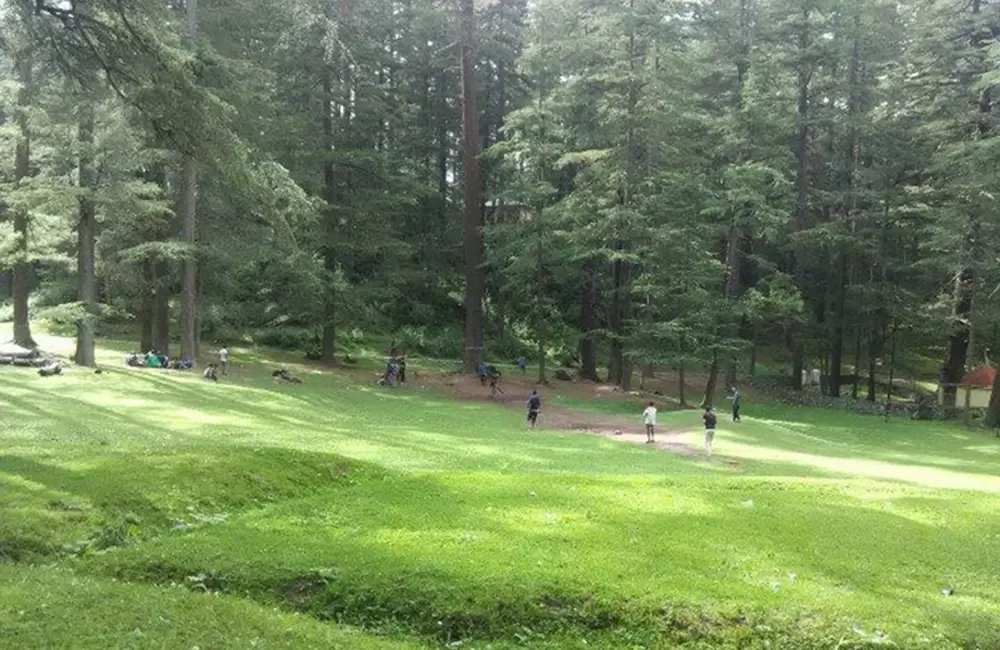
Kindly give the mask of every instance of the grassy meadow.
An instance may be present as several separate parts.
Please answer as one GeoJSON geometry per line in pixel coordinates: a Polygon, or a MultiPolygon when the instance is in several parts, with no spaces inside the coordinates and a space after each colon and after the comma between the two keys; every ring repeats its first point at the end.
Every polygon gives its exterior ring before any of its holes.
{"type": "MultiPolygon", "coordinates": [[[[741,425],[722,423],[712,463],[600,437],[545,429],[525,431],[520,410],[483,402],[455,401],[432,388],[379,389],[363,373],[325,372],[296,366],[305,384],[275,386],[261,357],[235,353],[233,377],[211,385],[193,374],[120,369],[120,350],[104,350],[102,375],[71,367],[63,376],[45,379],[23,369],[0,368],[0,647],[19,648],[570,648],[1000,648],[1000,519],[1000,444],[992,437],[950,426],[757,405],[749,397],[741,425]]],[[[688,428],[691,445],[700,445],[698,412],[661,413],[662,428],[688,428]]],[[[593,409],[623,413],[611,399],[593,409]]]]}

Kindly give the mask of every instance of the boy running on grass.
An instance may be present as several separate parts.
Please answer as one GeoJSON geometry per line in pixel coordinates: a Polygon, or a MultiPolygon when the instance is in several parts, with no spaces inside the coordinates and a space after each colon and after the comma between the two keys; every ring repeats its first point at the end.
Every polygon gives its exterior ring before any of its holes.
{"type": "Polygon", "coordinates": [[[491,397],[495,398],[497,394],[503,395],[504,393],[498,384],[502,374],[499,369],[492,365],[490,365],[487,370],[487,374],[491,393],[491,397]]]}
{"type": "Polygon", "coordinates": [[[536,391],[533,390],[527,401],[527,407],[528,411],[527,416],[527,420],[531,429],[534,429],[536,425],[538,416],[541,406],[541,400],[536,391]]]}
{"type": "Polygon", "coordinates": [[[657,410],[653,402],[649,402],[648,406],[643,413],[645,428],[647,438],[646,443],[651,444],[655,442],[655,431],[657,410]]]}
{"type": "Polygon", "coordinates": [[[705,443],[706,455],[709,460],[711,459],[713,441],[717,424],[717,418],[713,411],[711,406],[705,406],[705,410],[703,415],[703,419],[705,428],[705,443]]]}

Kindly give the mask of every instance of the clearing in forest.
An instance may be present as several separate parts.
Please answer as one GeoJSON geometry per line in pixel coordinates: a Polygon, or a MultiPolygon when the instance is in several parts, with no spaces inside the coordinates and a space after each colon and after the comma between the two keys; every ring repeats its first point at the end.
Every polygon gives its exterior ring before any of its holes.
{"type": "MultiPolygon", "coordinates": [[[[452,397],[438,386],[381,389],[359,374],[298,368],[303,385],[275,385],[265,364],[238,362],[233,377],[211,385],[194,374],[112,369],[98,376],[76,368],[52,379],[5,367],[0,378],[0,646],[14,648],[212,647],[473,648],[858,648],[890,643],[902,648],[996,648],[1000,608],[997,509],[1000,505],[1000,446],[991,438],[946,426],[748,404],[740,427],[721,420],[716,453],[732,462],[713,462],[566,431],[641,421],[611,399],[577,409],[578,396],[544,395],[551,406],[537,431],[526,431],[520,407],[452,397]]],[[[697,411],[661,412],[661,427],[676,444],[700,445],[697,411]]]]}

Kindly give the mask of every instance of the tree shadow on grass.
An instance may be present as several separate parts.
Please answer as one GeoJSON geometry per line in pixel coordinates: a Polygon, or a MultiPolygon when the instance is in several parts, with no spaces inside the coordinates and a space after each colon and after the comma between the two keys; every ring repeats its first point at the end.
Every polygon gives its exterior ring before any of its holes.
{"type": "MultiPolygon", "coordinates": [[[[880,626],[886,620],[910,624],[927,611],[938,613],[955,635],[978,634],[987,615],[981,611],[965,614],[938,597],[935,572],[924,568],[974,559],[933,544],[936,528],[900,513],[878,511],[857,505],[802,498],[809,490],[750,492],[757,503],[748,507],[738,501],[748,495],[726,495],[707,483],[689,490],[680,502],[671,505],[666,488],[641,504],[634,497],[635,483],[593,480],[583,484],[531,475],[464,481],[455,478],[391,476],[343,491],[321,494],[241,516],[222,526],[177,536],[94,560],[90,569],[128,579],[173,583],[193,573],[209,576],[214,587],[267,600],[272,598],[322,617],[365,625],[404,623],[422,633],[435,633],[434,625],[447,625],[455,635],[503,636],[522,625],[544,630],[550,625],[624,625],[663,616],[665,603],[696,607],[711,601],[737,611],[777,612],[793,623],[797,615],[813,620],[835,603],[827,621],[849,634],[853,624],[880,626]],[[607,496],[603,502],[595,499],[595,488],[607,496]]],[[[971,549],[980,530],[963,531],[956,544],[971,549]]],[[[995,597],[995,585],[984,585],[977,598],[995,597]]]]}
{"type": "Polygon", "coordinates": [[[32,483],[40,485],[52,491],[69,495],[73,498],[85,500],[106,514],[111,515],[133,513],[159,521],[165,521],[164,511],[133,486],[123,482],[113,473],[101,471],[75,471],[54,463],[44,463],[24,456],[4,455],[0,457],[0,473],[18,477],[32,483]]]}
{"type": "Polygon", "coordinates": [[[54,553],[65,544],[74,543],[98,527],[114,525],[126,517],[136,539],[146,539],[182,525],[191,525],[293,498],[302,498],[323,490],[380,475],[378,468],[334,455],[300,452],[284,449],[225,447],[206,445],[137,453],[104,447],[87,455],[85,465],[74,459],[48,458],[42,461],[25,454],[0,455],[0,487],[5,504],[18,510],[17,518],[0,518],[0,547],[31,543],[29,555],[54,553]]]}
{"type": "Polygon", "coordinates": [[[962,471],[995,475],[1000,473],[1000,457],[985,455],[978,451],[984,446],[1000,448],[1000,440],[981,432],[968,431],[950,423],[921,422],[898,418],[885,422],[878,418],[856,414],[823,412],[810,409],[786,409],[779,411],[767,407],[753,420],[748,419],[741,425],[730,427],[732,433],[753,444],[825,455],[868,458],[940,467],[946,469],[961,467],[962,471]]]}
{"type": "Polygon", "coordinates": [[[936,627],[948,629],[950,640],[966,639],[993,642],[1000,619],[996,581],[985,577],[1000,574],[1000,561],[982,542],[983,537],[995,537],[999,529],[991,522],[970,516],[963,499],[929,496],[890,500],[863,505],[826,502],[819,508],[815,502],[789,498],[760,497],[755,509],[735,509],[725,518],[734,536],[745,541],[752,530],[752,547],[780,561],[772,579],[794,599],[797,588],[829,589],[833,592],[832,605],[849,615],[856,600],[872,599],[880,603],[878,617],[868,621],[857,620],[863,624],[899,626],[902,621],[923,621],[909,629],[929,633],[936,627]],[[794,575],[797,584],[788,584],[785,575],[794,575]]]}
{"type": "MultiPolygon", "coordinates": [[[[957,444],[954,439],[956,434],[953,430],[937,431],[922,423],[898,422],[869,430],[845,426],[843,418],[853,417],[844,415],[834,423],[805,423],[777,420],[747,420],[741,425],[728,425],[720,434],[722,441],[730,440],[761,450],[775,450],[774,458],[788,460],[794,457],[801,463],[847,474],[852,474],[851,463],[869,467],[871,473],[858,470],[858,474],[880,478],[876,465],[895,466],[894,470],[883,473],[885,479],[919,483],[921,469],[933,470],[941,475],[933,487],[948,487],[945,474],[954,474],[958,484],[973,484],[977,476],[985,478],[987,482],[1000,475],[1000,458],[969,449],[971,445],[983,445],[986,438],[970,434],[962,434],[957,444]]],[[[874,419],[862,420],[860,416],[853,416],[856,420],[874,422],[874,419]]]]}

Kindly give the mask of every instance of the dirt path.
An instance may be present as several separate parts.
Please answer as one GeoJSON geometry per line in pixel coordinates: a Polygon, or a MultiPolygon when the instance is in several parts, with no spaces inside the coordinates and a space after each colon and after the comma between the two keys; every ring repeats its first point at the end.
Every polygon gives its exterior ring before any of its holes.
{"type": "MultiPolygon", "coordinates": [[[[633,418],[620,416],[596,414],[545,404],[547,390],[539,390],[543,400],[543,407],[539,421],[540,429],[567,431],[612,439],[621,442],[645,446],[691,458],[703,456],[703,450],[687,441],[687,429],[673,428],[664,428],[657,431],[655,444],[647,444],[645,432],[638,414],[633,418]]],[[[474,379],[459,377],[440,377],[432,378],[425,375],[420,377],[420,384],[433,385],[443,388],[455,399],[482,402],[491,402],[522,410],[524,405],[521,395],[526,395],[536,387],[530,382],[505,379],[502,385],[505,394],[494,399],[490,397],[489,390],[474,379]]],[[[602,395],[602,399],[614,399],[608,396],[609,388],[598,385],[587,385],[589,391],[602,395]]],[[[560,393],[581,392],[585,389],[581,386],[578,391],[561,390],[560,393]]]]}
{"type": "Polygon", "coordinates": [[[541,413],[539,425],[544,429],[569,431],[613,439],[617,441],[646,446],[690,457],[700,456],[703,452],[687,441],[687,430],[678,428],[657,428],[655,444],[646,444],[646,434],[641,424],[636,424],[639,418],[630,419],[621,417],[597,415],[560,407],[546,406],[541,413]]]}

